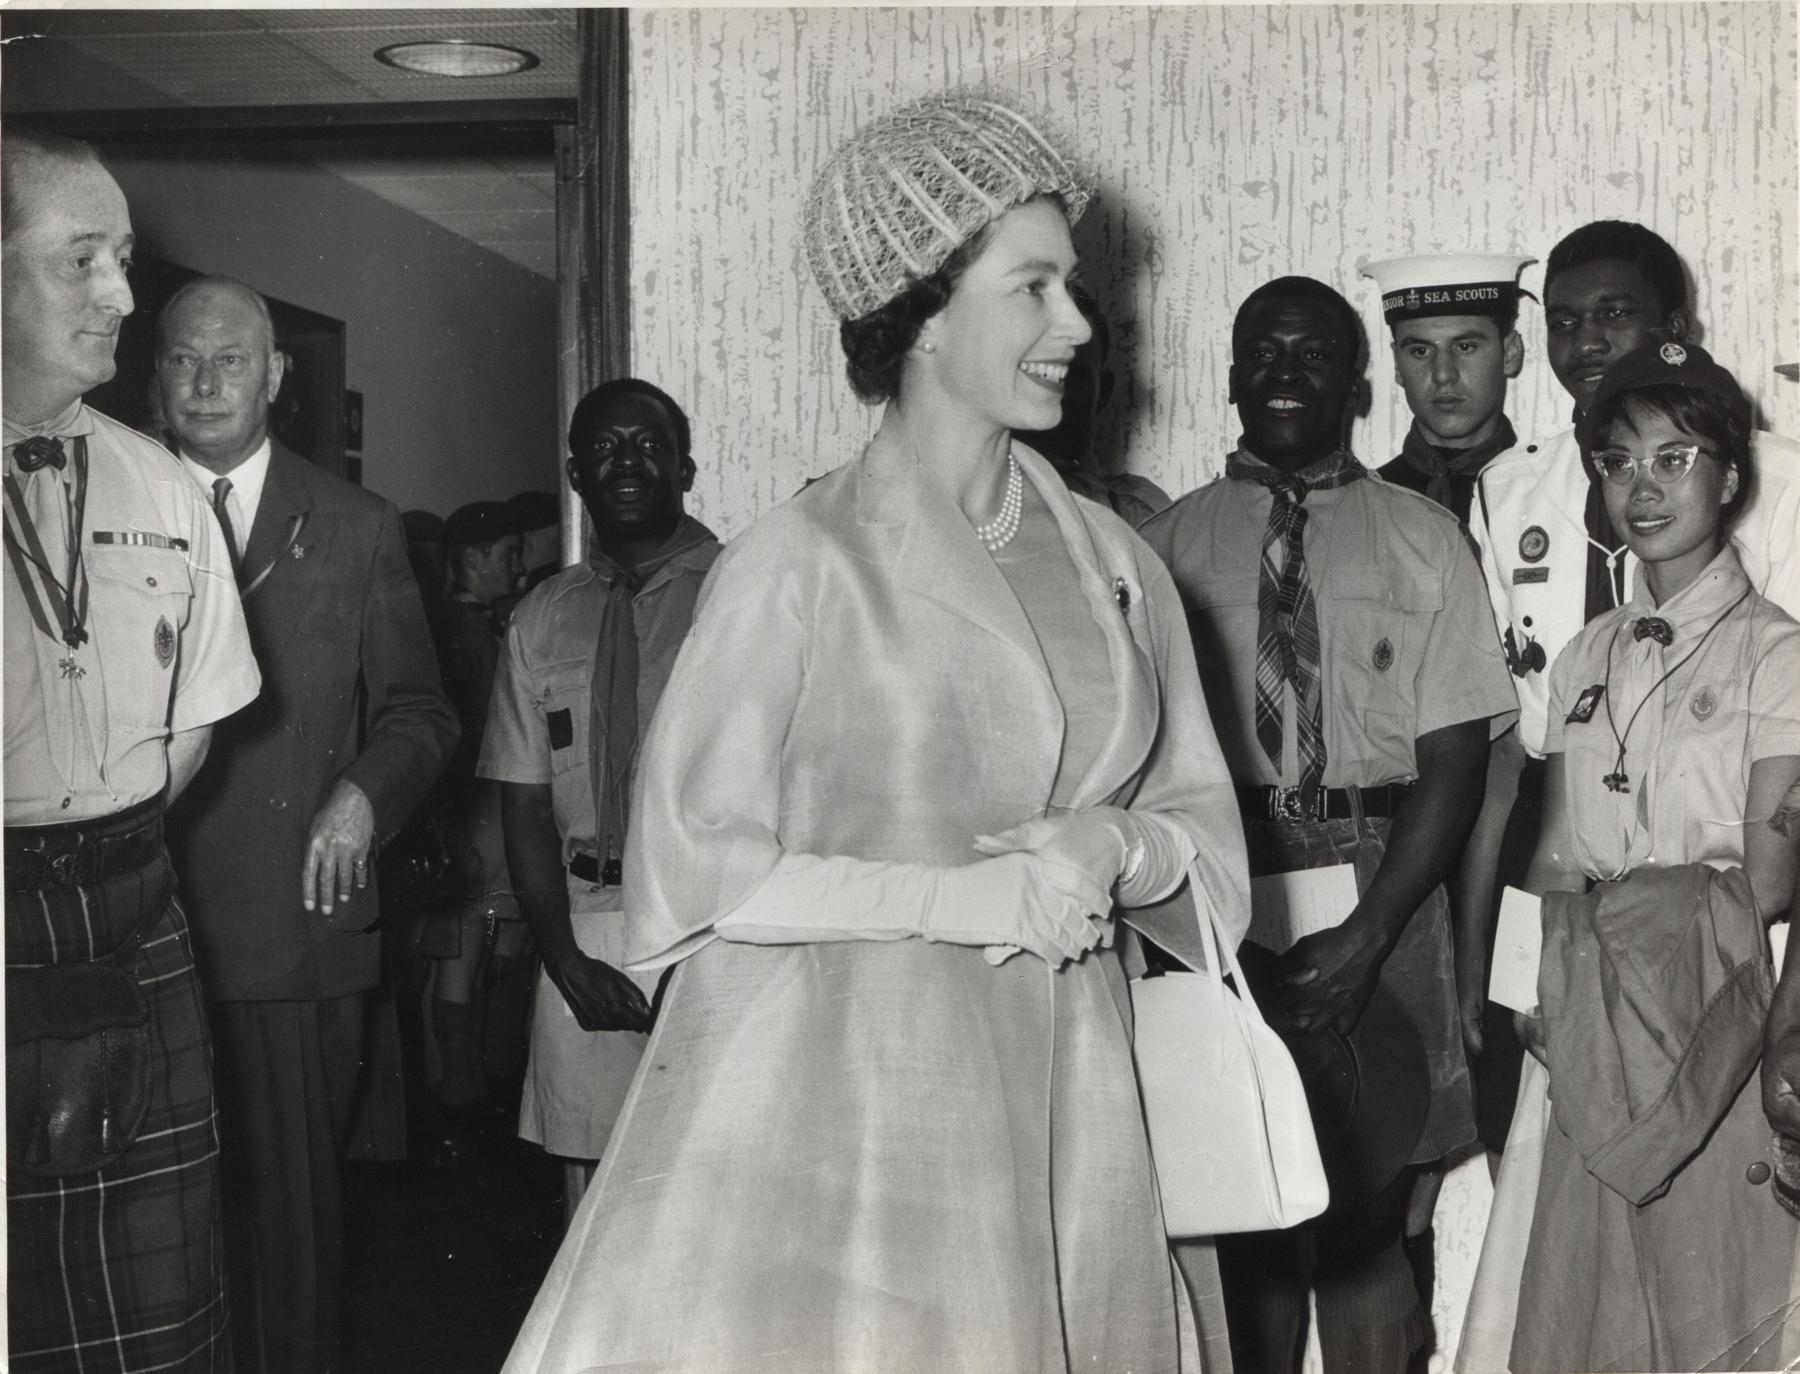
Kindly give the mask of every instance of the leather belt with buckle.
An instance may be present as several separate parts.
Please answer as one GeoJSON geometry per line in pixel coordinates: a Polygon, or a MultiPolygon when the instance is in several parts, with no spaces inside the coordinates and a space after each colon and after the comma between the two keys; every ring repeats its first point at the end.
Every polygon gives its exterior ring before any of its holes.
{"type": "Polygon", "coordinates": [[[622,865],[619,859],[608,859],[603,865],[595,855],[577,853],[568,863],[568,870],[571,875],[582,881],[602,886],[616,887],[622,884],[622,865]]]}
{"type": "Polygon", "coordinates": [[[1296,786],[1239,787],[1237,791],[1241,813],[1246,819],[1295,823],[1299,822],[1350,819],[1354,815],[1351,799],[1352,789],[1360,793],[1361,811],[1366,818],[1392,818],[1411,787],[1411,783],[1395,783],[1357,789],[1339,788],[1317,788],[1311,808],[1305,807],[1303,788],[1296,786]]]}
{"type": "Polygon", "coordinates": [[[111,817],[39,827],[8,827],[5,833],[6,889],[10,894],[93,884],[143,868],[157,859],[163,848],[161,800],[154,799],[111,817]]]}

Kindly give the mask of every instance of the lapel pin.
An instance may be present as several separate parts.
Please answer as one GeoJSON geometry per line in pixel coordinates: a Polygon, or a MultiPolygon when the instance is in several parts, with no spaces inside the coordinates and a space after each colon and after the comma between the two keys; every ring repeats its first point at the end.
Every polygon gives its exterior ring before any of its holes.
{"type": "Polygon", "coordinates": [[[1122,613],[1129,614],[1131,602],[1131,595],[1130,586],[1123,576],[1114,578],[1113,590],[1115,599],[1122,613]]]}
{"type": "Polygon", "coordinates": [[[307,549],[304,545],[294,544],[291,550],[292,557],[297,560],[305,557],[307,549]]]}

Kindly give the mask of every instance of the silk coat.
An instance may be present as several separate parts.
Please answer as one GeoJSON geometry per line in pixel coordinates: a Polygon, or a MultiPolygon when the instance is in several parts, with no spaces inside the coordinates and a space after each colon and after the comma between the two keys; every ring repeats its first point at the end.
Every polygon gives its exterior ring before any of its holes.
{"type": "MultiPolygon", "coordinates": [[[[873,452],[812,486],[729,545],[711,576],[640,760],[624,887],[629,948],[640,965],[679,963],[610,1147],[512,1354],[508,1370],[1174,1370],[1176,1300],[1130,1054],[1130,1005],[1118,957],[1108,948],[1057,969],[1028,954],[991,966],[980,949],[913,939],[755,946],[720,937],[713,925],[749,898],[787,853],[949,866],[976,860],[972,840],[1042,814],[1055,786],[1065,719],[1030,623],[950,496],[918,466],[873,452]]],[[[1119,706],[1106,742],[1072,801],[1157,810],[1193,838],[1201,892],[1234,940],[1249,923],[1247,868],[1234,794],[1208,718],[1178,597],[1156,556],[1110,511],[1070,496],[1045,461],[1021,449],[1026,475],[1055,518],[1103,637],[1119,706]]],[[[1185,891],[1157,908],[1127,914],[1181,956],[1199,958],[1196,913],[1185,891]]]]}

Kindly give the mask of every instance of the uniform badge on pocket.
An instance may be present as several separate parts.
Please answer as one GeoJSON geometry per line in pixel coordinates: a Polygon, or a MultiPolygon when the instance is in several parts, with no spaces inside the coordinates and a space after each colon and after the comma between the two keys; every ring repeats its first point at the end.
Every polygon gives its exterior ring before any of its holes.
{"type": "Polygon", "coordinates": [[[1378,672],[1386,672],[1394,661],[1394,651],[1390,640],[1384,636],[1374,647],[1372,658],[1373,665],[1378,672]]]}
{"type": "Polygon", "coordinates": [[[166,617],[159,617],[154,633],[154,648],[157,661],[160,667],[168,668],[174,660],[176,645],[176,637],[172,626],[166,617]]]}

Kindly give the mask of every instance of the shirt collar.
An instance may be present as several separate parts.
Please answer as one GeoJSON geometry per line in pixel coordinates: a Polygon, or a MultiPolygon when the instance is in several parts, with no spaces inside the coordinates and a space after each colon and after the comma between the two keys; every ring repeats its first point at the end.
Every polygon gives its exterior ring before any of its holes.
{"type": "Polygon", "coordinates": [[[95,430],[94,417],[80,397],[62,411],[45,421],[32,425],[22,425],[9,418],[3,419],[4,445],[9,448],[26,439],[40,435],[65,436],[89,434],[95,430]]]}
{"type": "MultiPolygon", "coordinates": [[[[222,475],[232,482],[232,493],[237,499],[239,508],[253,521],[267,477],[272,453],[271,441],[266,435],[259,447],[228,473],[219,474],[199,463],[183,451],[180,455],[180,462],[211,503],[214,482],[222,475]]],[[[247,531],[238,531],[239,540],[247,538],[247,531]]]]}
{"type": "Polygon", "coordinates": [[[1624,611],[1632,618],[1647,616],[1660,617],[1671,625],[1678,641],[1685,636],[1682,632],[1696,627],[1702,629],[1743,595],[1750,585],[1734,546],[1729,540],[1694,581],[1659,606],[1655,604],[1646,583],[1646,571],[1641,562],[1634,573],[1634,592],[1624,611]]]}
{"type": "Polygon", "coordinates": [[[712,548],[718,542],[712,531],[693,517],[684,515],[656,554],[630,576],[605,553],[596,540],[590,543],[588,566],[605,582],[610,584],[622,578],[629,583],[636,582],[635,590],[645,590],[656,583],[681,571],[693,569],[703,570],[710,565],[712,548]]]}

